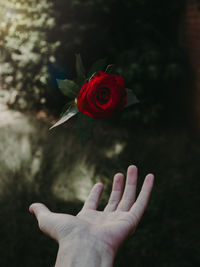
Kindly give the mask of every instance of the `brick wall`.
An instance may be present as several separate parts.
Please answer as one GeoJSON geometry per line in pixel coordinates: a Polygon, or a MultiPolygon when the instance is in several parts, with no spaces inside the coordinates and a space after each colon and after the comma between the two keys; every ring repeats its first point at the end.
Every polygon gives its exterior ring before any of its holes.
{"type": "Polygon", "coordinates": [[[193,127],[200,131],[200,1],[196,0],[186,0],[186,5],[184,13],[182,18],[181,25],[181,32],[180,39],[182,44],[185,48],[188,57],[189,67],[188,75],[187,79],[188,83],[187,82],[187,87],[189,87],[188,102],[189,119],[192,123],[193,127]]]}

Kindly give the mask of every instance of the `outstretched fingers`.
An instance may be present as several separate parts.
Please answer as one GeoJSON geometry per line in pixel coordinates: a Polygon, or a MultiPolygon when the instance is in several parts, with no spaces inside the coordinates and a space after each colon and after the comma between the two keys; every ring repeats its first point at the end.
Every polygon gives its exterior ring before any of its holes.
{"type": "Polygon", "coordinates": [[[103,190],[103,184],[99,183],[95,184],[90,192],[90,193],[84,204],[83,209],[89,209],[96,210],[98,206],[98,204],[101,194],[103,190]]]}
{"type": "Polygon", "coordinates": [[[116,210],[117,207],[121,199],[123,191],[124,183],[124,175],[120,173],[116,173],[118,174],[115,174],[113,183],[112,190],[108,203],[104,210],[104,211],[109,212],[116,210]]]}
{"type": "Polygon", "coordinates": [[[154,179],[154,175],[152,174],[148,174],[145,179],[141,190],[138,197],[136,201],[130,210],[130,214],[133,220],[133,224],[136,225],[138,224],[141,219],[144,212],[148,204],[148,203],[151,193],[153,187],[154,179]]]}
{"type": "Polygon", "coordinates": [[[137,167],[133,165],[131,165],[130,167],[129,165],[127,172],[127,176],[125,188],[122,198],[117,208],[117,210],[124,211],[128,211],[132,206],[135,200],[136,189],[137,183],[137,167]]]}

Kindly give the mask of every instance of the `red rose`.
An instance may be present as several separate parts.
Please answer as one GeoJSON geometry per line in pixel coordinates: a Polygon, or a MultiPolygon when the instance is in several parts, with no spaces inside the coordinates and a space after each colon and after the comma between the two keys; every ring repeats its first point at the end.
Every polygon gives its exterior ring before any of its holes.
{"type": "Polygon", "coordinates": [[[126,90],[123,84],[123,78],[119,76],[115,75],[109,74],[99,71],[88,83],[84,83],[78,95],[77,100],[77,106],[79,111],[91,117],[97,118],[101,118],[110,116],[117,111],[122,110],[126,103],[126,90]]]}

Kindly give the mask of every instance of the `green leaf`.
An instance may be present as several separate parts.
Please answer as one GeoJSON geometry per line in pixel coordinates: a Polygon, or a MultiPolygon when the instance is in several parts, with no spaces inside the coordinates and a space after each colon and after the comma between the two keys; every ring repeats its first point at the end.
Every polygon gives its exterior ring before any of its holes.
{"type": "Polygon", "coordinates": [[[80,54],[76,54],[75,57],[76,55],[76,69],[78,80],[83,80],[83,82],[86,78],[86,72],[81,58],[80,54]]]}
{"type": "Polygon", "coordinates": [[[74,81],[66,79],[64,80],[58,80],[57,78],[57,83],[59,88],[64,95],[70,98],[75,98],[77,95],[79,91],[79,87],[74,81]]]}
{"type": "Polygon", "coordinates": [[[107,59],[105,58],[102,59],[100,59],[95,62],[91,67],[88,74],[89,77],[95,73],[101,70],[102,72],[105,67],[107,59]]]}
{"type": "Polygon", "coordinates": [[[82,145],[86,144],[92,135],[94,124],[94,119],[91,117],[84,114],[80,112],[79,113],[77,117],[77,120],[76,125],[77,135],[79,138],[82,144],[82,145]]]}
{"type": "Polygon", "coordinates": [[[127,97],[127,102],[125,107],[129,107],[131,105],[139,103],[139,101],[135,94],[133,93],[131,89],[127,89],[126,87],[127,97]]]}
{"type": "Polygon", "coordinates": [[[60,116],[60,118],[64,116],[65,113],[66,115],[66,112],[70,109],[68,108],[76,107],[76,104],[74,99],[65,104],[63,108],[62,109],[60,116]]]}
{"type": "Polygon", "coordinates": [[[52,126],[49,130],[50,130],[62,124],[71,118],[79,112],[79,110],[75,107],[70,107],[63,115],[61,119],[52,126]]]}

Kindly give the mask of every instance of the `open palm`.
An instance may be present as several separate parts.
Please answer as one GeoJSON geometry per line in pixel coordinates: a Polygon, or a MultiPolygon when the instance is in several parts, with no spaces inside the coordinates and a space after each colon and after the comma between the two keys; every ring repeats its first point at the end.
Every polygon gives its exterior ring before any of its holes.
{"type": "Polygon", "coordinates": [[[110,248],[116,252],[119,247],[126,238],[129,235],[134,232],[147,206],[153,185],[154,178],[152,174],[148,174],[146,177],[139,195],[136,201],[135,200],[137,181],[137,169],[134,165],[128,167],[126,183],[124,189],[124,178],[123,174],[119,173],[114,176],[112,191],[107,205],[103,211],[97,211],[99,199],[103,189],[103,184],[99,183],[95,184],[90,193],[81,211],[75,216],[51,212],[46,206],[40,203],[35,203],[30,206],[29,210],[36,215],[40,229],[47,234],[58,241],[59,243],[68,241],[74,237],[75,235],[80,237],[89,239],[92,238],[107,244],[110,248]]]}

